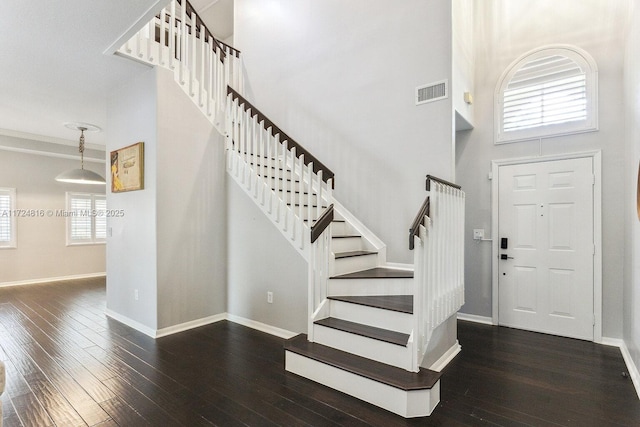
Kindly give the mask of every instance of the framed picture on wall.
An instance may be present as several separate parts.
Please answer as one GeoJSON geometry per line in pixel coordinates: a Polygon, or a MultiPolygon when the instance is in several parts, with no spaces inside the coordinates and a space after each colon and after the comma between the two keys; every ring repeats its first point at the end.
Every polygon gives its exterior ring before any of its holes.
{"type": "Polygon", "coordinates": [[[111,189],[112,193],[132,191],[144,189],[144,142],[138,142],[138,143],[110,152],[111,168],[111,189]]]}

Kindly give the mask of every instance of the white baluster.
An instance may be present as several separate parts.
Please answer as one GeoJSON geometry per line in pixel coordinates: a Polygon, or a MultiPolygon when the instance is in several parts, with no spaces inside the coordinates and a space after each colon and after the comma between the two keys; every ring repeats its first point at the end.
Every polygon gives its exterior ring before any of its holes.
{"type": "Polygon", "coordinates": [[[265,129],[266,145],[266,161],[267,171],[265,179],[267,187],[267,193],[268,201],[265,202],[268,203],[268,213],[271,214],[273,207],[273,193],[271,185],[274,173],[274,169],[272,169],[278,165],[274,165],[273,159],[271,127],[265,129]]]}
{"type": "MultiPolygon", "coordinates": [[[[303,176],[304,158],[304,154],[301,154],[298,158],[298,167],[300,183],[298,202],[298,213],[300,224],[299,230],[302,230],[302,226],[304,219],[304,199],[303,195],[304,193],[303,176]]],[[[292,195],[292,208],[296,200],[294,192],[292,195]]]]}
{"type": "Polygon", "coordinates": [[[274,213],[275,213],[276,222],[279,222],[280,218],[280,212],[281,201],[284,200],[284,196],[286,191],[286,187],[283,180],[281,184],[281,178],[283,179],[284,165],[281,169],[279,161],[280,155],[280,148],[282,145],[282,149],[283,157],[287,149],[287,145],[288,141],[284,141],[283,143],[280,143],[280,134],[276,134],[275,138],[276,150],[276,167],[274,171],[275,173],[275,180],[274,178],[276,199],[277,205],[274,213]],[[280,195],[280,191],[282,189],[283,194],[282,198],[280,195]]]}
{"type": "Polygon", "coordinates": [[[142,42],[141,43],[142,34],[141,34],[143,30],[141,30],[136,33],[136,52],[138,57],[142,58],[143,56],[143,54],[141,46],[142,42]]]}
{"type": "Polygon", "coordinates": [[[186,83],[185,77],[186,53],[187,30],[186,21],[186,1],[182,1],[180,7],[180,15],[181,19],[180,24],[180,45],[179,65],[179,76],[180,84],[183,85],[186,83]]]}
{"type": "Polygon", "coordinates": [[[213,48],[214,50],[213,39],[209,34],[207,45],[207,64],[206,93],[207,115],[212,116],[212,102],[211,102],[213,95],[213,61],[215,60],[214,55],[213,48]]]}
{"type": "Polygon", "coordinates": [[[176,0],[172,0],[171,5],[170,13],[169,32],[169,66],[172,70],[175,68],[176,54],[176,22],[175,18],[176,10],[176,0]]]}
{"type": "MultiPolygon", "coordinates": [[[[323,175],[323,171],[319,170],[316,176],[317,176],[317,186],[316,199],[317,209],[316,218],[319,218],[322,212],[323,198],[322,192],[323,188],[323,181],[322,179],[323,175]]],[[[327,206],[331,205],[327,202],[327,206]]],[[[309,170],[313,170],[312,168],[309,170]]]]}
{"type": "Polygon", "coordinates": [[[260,174],[260,180],[261,184],[259,188],[260,188],[260,202],[264,207],[266,196],[265,194],[266,190],[266,180],[268,172],[265,166],[266,161],[265,156],[265,140],[264,121],[259,122],[259,130],[258,128],[259,136],[259,152],[258,159],[260,174]]]}
{"type": "Polygon", "coordinates": [[[152,63],[154,58],[152,51],[153,45],[155,41],[155,19],[153,19],[146,25],[147,31],[147,42],[146,40],[147,46],[147,60],[152,63]]]}
{"type": "MultiPolygon", "coordinates": [[[[313,162],[310,162],[307,166],[308,185],[307,204],[307,209],[308,225],[310,229],[313,224],[313,220],[319,217],[314,215],[313,196],[313,187],[312,183],[313,175],[313,162]]],[[[302,192],[300,196],[302,200],[302,192]]]]}
{"type": "Polygon", "coordinates": [[[233,86],[231,81],[230,80],[230,69],[232,58],[227,54],[224,61],[224,84],[227,85],[233,86]]]}
{"type": "Polygon", "coordinates": [[[164,58],[164,51],[166,40],[166,8],[162,8],[160,15],[160,31],[159,44],[158,57],[158,61],[161,66],[165,66],[166,62],[164,58]]]}
{"type": "Polygon", "coordinates": [[[206,48],[205,38],[206,38],[204,25],[202,23],[200,29],[200,70],[198,90],[198,98],[199,106],[202,107],[204,106],[203,94],[203,90],[205,83],[205,46],[206,48]]]}
{"type": "Polygon", "coordinates": [[[188,62],[189,64],[189,93],[191,97],[195,97],[195,80],[197,68],[197,39],[196,35],[197,31],[196,20],[196,15],[193,11],[191,15],[190,38],[190,57],[188,62]]]}

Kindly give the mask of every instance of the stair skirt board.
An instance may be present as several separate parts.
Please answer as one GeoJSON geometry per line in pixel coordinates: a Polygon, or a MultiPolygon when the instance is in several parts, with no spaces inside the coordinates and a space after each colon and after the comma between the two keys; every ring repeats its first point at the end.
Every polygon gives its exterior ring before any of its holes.
{"type": "Polygon", "coordinates": [[[411,370],[411,353],[409,347],[390,343],[324,326],[315,324],[313,326],[314,336],[314,342],[349,353],[407,370],[411,370]]]}
{"type": "Polygon", "coordinates": [[[348,295],[355,296],[378,295],[408,295],[413,294],[413,278],[368,279],[345,279],[331,278],[328,282],[328,296],[348,295]]]}
{"type": "Polygon", "coordinates": [[[402,390],[323,363],[289,351],[285,351],[285,370],[337,390],[406,418],[430,416],[439,402],[440,396],[440,384],[439,379],[431,389],[409,390],[402,390]]]}
{"type": "Polygon", "coordinates": [[[411,314],[394,311],[334,300],[329,300],[330,306],[329,312],[331,317],[341,319],[374,327],[410,334],[411,332],[413,318],[411,314]]]}

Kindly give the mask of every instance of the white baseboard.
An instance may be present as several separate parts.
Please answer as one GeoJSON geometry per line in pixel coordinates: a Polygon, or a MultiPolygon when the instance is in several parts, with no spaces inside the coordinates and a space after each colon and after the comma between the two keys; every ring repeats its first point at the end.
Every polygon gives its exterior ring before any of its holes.
{"type": "Polygon", "coordinates": [[[130,318],[106,308],[105,314],[110,317],[152,338],[159,338],[221,321],[226,320],[285,339],[289,339],[299,334],[298,333],[290,331],[239,316],[227,313],[222,313],[156,330],[130,318]]]}
{"type": "Polygon", "coordinates": [[[270,334],[284,339],[288,339],[298,335],[298,333],[279,328],[263,323],[253,320],[249,319],[239,316],[227,313],[226,318],[227,320],[270,334]]]}
{"type": "Polygon", "coordinates": [[[156,330],[145,325],[126,316],[120,314],[114,311],[109,309],[105,309],[105,314],[109,317],[132,328],[153,338],[157,337],[156,336],[156,330]]]}
{"type": "Polygon", "coordinates": [[[441,372],[457,354],[459,354],[461,350],[461,347],[458,341],[456,340],[455,344],[450,347],[440,358],[431,365],[428,369],[438,372],[441,372]]]}
{"type": "Polygon", "coordinates": [[[621,352],[629,373],[639,399],[640,399],[640,373],[638,368],[634,362],[628,349],[628,348],[623,340],[620,348],[621,352]]]}
{"type": "Polygon", "coordinates": [[[53,282],[57,282],[71,280],[91,278],[102,277],[106,277],[106,272],[99,272],[97,273],[93,273],[83,274],[64,276],[52,277],[36,279],[31,279],[19,281],[5,282],[0,282],[0,287],[17,286],[46,283],[53,282]]]}
{"type": "Polygon", "coordinates": [[[638,368],[634,362],[632,357],[624,340],[616,338],[602,337],[600,344],[609,346],[618,347],[620,350],[629,374],[637,394],[640,400],[640,373],[638,368]]]}
{"type": "Polygon", "coordinates": [[[156,331],[155,338],[158,338],[181,332],[203,326],[221,321],[227,319],[227,312],[218,314],[172,326],[160,329],[156,331]]]}
{"type": "Polygon", "coordinates": [[[458,312],[457,315],[457,319],[460,320],[468,321],[478,323],[489,325],[493,325],[493,321],[491,317],[482,316],[470,314],[462,313],[458,312]]]}

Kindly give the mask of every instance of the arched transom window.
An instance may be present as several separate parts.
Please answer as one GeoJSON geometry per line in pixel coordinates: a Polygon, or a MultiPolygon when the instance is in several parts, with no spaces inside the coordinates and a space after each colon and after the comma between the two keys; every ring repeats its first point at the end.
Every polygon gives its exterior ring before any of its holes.
{"type": "Polygon", "coordinates": [[[496,143],[502,143],[597,130],[597,69],[594,61],[587,53],[578,48],[570,46],[557,46],[538,49],[524,55],[513,63],[503,74],[496,89],[495,100],[496,132],[496,143]]]}

